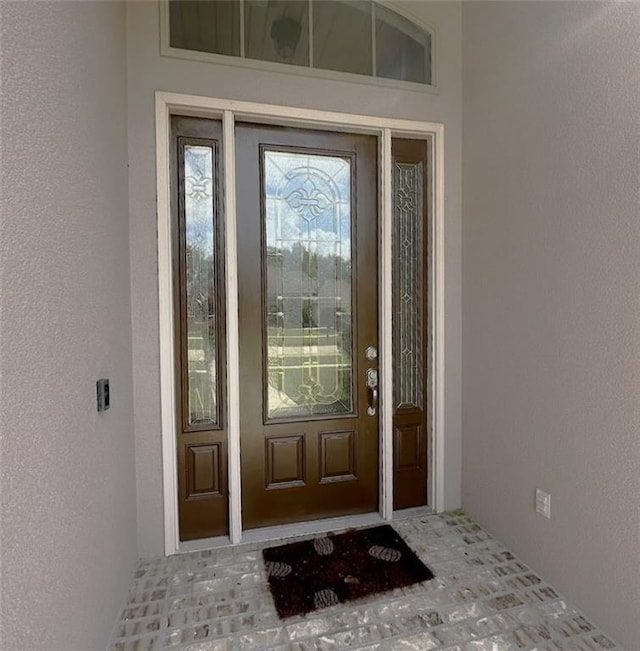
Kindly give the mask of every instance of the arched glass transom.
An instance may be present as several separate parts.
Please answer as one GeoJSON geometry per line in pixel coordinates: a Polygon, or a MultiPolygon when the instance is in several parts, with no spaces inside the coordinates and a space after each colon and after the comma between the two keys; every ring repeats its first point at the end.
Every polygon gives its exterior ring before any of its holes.
{"type": "Polygon", "coordinates": [[[370,0],[170,0],[165,5],[165,53],[169,55],[196,53],[201,55],[233,57],[248,62],[263,62],[296,66],[313,70],[362,75],[374,78],[396,80],[429,86],[433,84],[432,63],[432,33],[381,3],[370,0]]]}

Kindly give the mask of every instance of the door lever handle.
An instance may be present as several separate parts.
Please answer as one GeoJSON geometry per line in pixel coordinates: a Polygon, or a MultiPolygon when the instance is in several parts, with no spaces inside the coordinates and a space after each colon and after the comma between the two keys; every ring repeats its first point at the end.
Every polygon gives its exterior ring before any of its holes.
{"type": "Polygon", "coordinates": [[[373,417],[376,413],[378,404],[378,371],[374,368],[369,368],[366,372],[366,384],[369,401],[369,405],[367,409],[367,414],[373,417]]]}

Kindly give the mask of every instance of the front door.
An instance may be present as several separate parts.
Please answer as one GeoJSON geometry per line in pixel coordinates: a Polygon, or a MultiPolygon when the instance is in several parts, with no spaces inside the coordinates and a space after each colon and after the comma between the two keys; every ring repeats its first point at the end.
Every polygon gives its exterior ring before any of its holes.
{"type": "Polygon", "coordinates": [[[238,123],[236,127],[236,149],[240,379],[242,514],[244,529],[373,511],[378,509],[378,414],[377,395],[378,301],[377,142],[376,137],[238,123]]]}

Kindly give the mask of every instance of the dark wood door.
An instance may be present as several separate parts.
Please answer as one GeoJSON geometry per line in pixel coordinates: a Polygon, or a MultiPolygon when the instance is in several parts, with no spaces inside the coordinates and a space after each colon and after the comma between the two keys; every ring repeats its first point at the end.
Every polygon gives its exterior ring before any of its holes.
{"type": "Polygon", "coordinates": [[[366,348],[378,347],[377,298],[377,139],[368,136],[240,124],[236,128],[236,147],[241,428],[241,460],[243,528],[249,528],[373,511],[378,508],[378,427],[377,392],[366,384],[375,385],[377,361],[367,359],[366,348]]]}
{"type": "Polygon", "coordinates": [[[393,426],[394,454],[394,509],[422,506],[428,503],[428,470],[427,391],[429,359],[428,322],[429,317],[427,296],[429,243],[428,236],[428,150],[426,141],[393,138],[392,143],[393,175],[393,210],[394,214],[393,237],[393,385],[394,403],[393,426]]]}

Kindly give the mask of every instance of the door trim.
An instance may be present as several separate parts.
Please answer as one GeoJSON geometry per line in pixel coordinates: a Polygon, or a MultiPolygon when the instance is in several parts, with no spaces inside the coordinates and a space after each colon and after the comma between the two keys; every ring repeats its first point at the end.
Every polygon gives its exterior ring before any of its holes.
{"type": "Polygon", "coordinates": [[[380,293],[379,304],[381,397],[380,404],[380,483],[379,516],[386,521],[393,520],[393,498],[392,427],[393,403],[392,384],[388,380],[392,375],[392,342],[391,335],[392,303],[392,175],[391,140],[394,136],[431,140],[433,211],[429,227],[433,244],[431,262],[433,289],[429,302],[433,317],[433,356],[431,400],[432,462],[429,471],[431,507],[436,513],[444,510],[445,380],[444,281],[444,123],[402,120],[228,100],[157,91],[155,95],[158,245],[159,337],[165,555],[181,552],[178,522],[175,404],[174,328],[170,196],[170,141],[169,118],[171,113],[198,115],[223,120],[222,155],[225,167],[223,199],[226,229],[225,254],[227,309],[227,358],[229,505],[230,519],[229,543],[236,544],[243,541],[241,520],[239,367],[235,187],[235,120],[242,120],[310,128],[323,128],[376,135],[379,139],[380,198],[380,293]]]}

